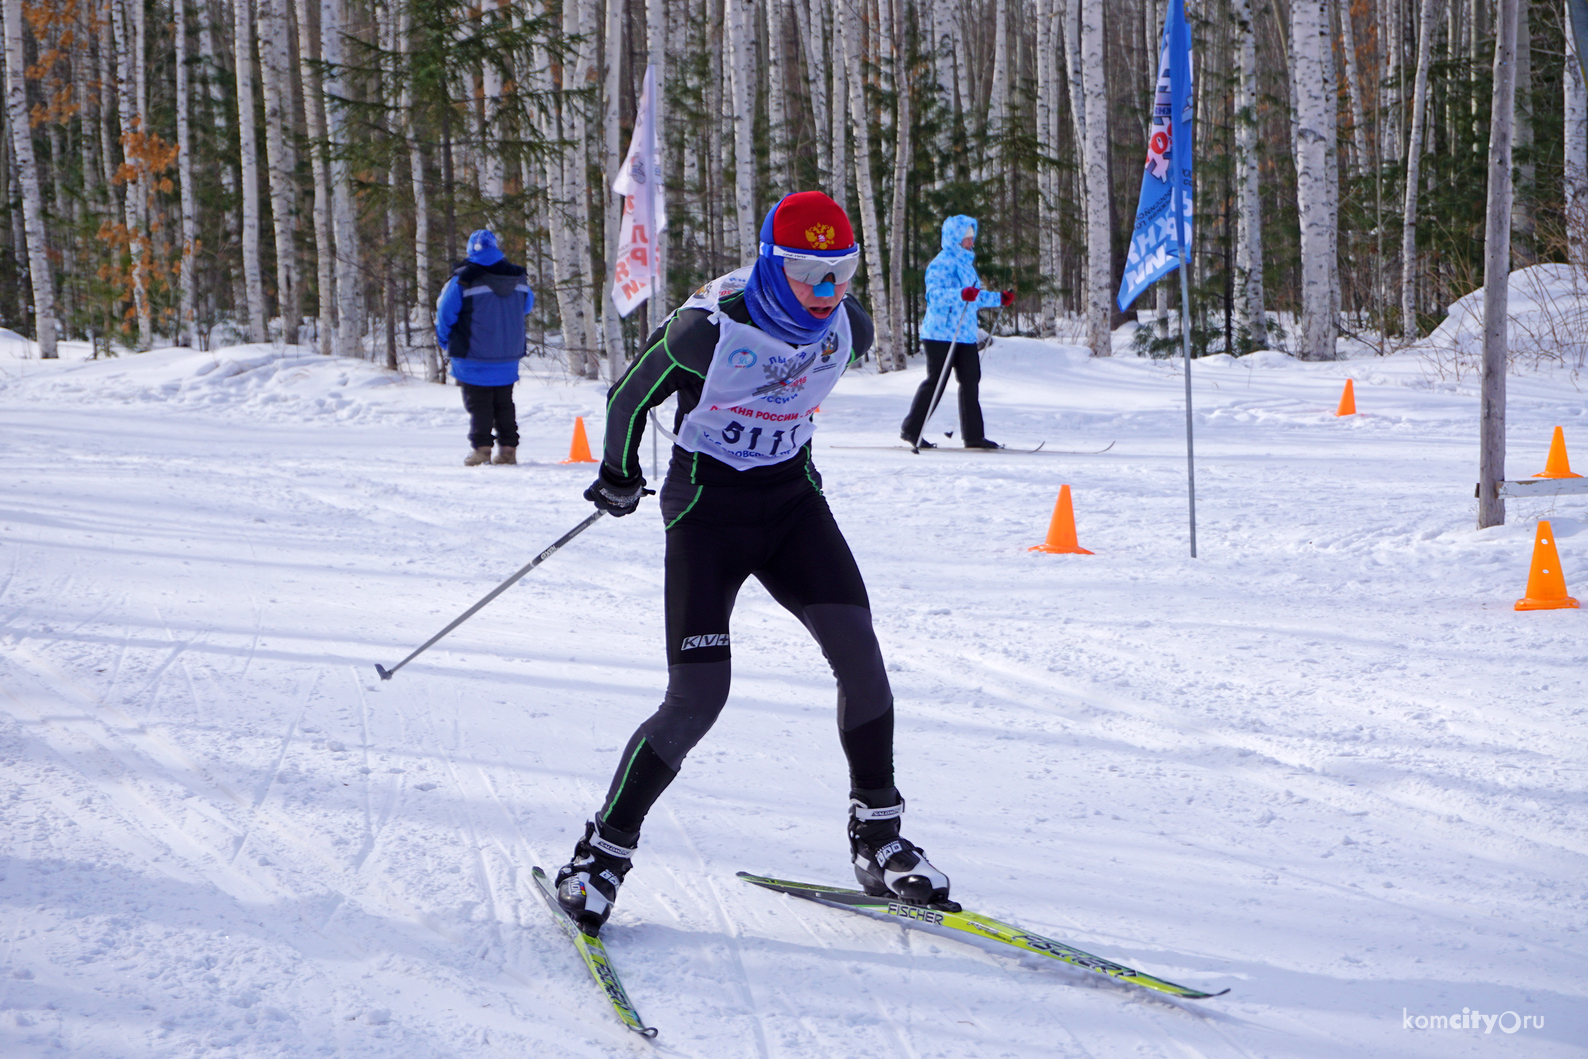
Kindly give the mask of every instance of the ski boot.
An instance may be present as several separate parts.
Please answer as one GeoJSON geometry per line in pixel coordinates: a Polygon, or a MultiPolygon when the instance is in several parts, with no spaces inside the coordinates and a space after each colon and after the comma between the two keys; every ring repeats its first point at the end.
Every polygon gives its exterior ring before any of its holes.
{"type": "Polygon", "coordinates": [[[872,896],[890,896],[909,904],[922,905],[945,911],[960,911],[960,906],[949,899],[950,880],[926,860],[924,851],[900,835],[900,824],[905,804],[895,787],[874,790],[852,790],[848,831],[856,877],[865,893],[872,896]]]}
{"type": "Polygon", "coordinates": [[[555,881],[558,903],[586,935],[596,937],[609,916],[619,889],[631,865],[631,858],[639,837],[638,832],[622,833],[591,820],[587,822],[585,834],[576,844],[571,861],[559,870],[555,881]]]}
{"type": "Polygon", "coordinates": [[[984,438],[976,441],[966,440],[963,446],[968,449],[982,449],[991,450],[1004,448],[1004,446],[988,439],[984,438]]]}

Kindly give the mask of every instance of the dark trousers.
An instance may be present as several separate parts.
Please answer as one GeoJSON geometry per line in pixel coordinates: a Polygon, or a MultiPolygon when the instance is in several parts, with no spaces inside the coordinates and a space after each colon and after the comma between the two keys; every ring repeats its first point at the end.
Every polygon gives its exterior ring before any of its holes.
{"type": "Polygon", "coordinates": [[[492,446],[494,428],[495,441],[503,447],[517,447],[519,440],[515,407],[512,395],[513,384],[494,386],[480,386],[461,383],[463,404],[470,416],[469,441],[472,448],[488,448],[492,446]]]}
{"type": "MultiPolygon", "coordinates": [[[[979,403],[979,383],[981,375],[979,353],[974,343],[955,343],[953,347],[952,365],[958,385],[958,406],[962,441],[968,444],[985,440],[983,416],[979,403]]],[[[927,377],[918,388],[908,413],[901,426],[901,434],[913,440],[919,437],[930,411],[930,404],[946,361],[950,359],[950,343],[924,339],[923,343],[927,356],[927,377]]]]}
{"type": "Polygon", "coordinates": [[[825,501],[811,480],[798,479],[770,487],[683,486],[663,489],[663,508],[689,506],[666,529],[665,603],[669,682],[662,706],[634,732],[619,762],[599,818],[618,832],[636,833],[653,803],[676,776],[687,754],[714,724],[728,698],[731,663],[729,621],[739,589],[751,575],[812,634],[822,650],[837,680],[837,725],[854,789],[879,789],[893,786],[893,701],[878,642],[873,631],[867,593],[855,560],[825,501]]]}

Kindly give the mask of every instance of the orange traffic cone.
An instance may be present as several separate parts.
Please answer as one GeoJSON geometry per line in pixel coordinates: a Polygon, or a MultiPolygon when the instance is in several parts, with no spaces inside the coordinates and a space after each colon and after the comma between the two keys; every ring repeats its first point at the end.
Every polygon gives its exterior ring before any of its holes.
{"type": "Polygon", "coordinates": [[[592,457],[582,417],[576,417],[574,429],[568,458],[561,462],[565,464],[598,462],[592,457]]]}
{"type": "Polygon", "coordinates": [[[1561,478],[1577,478],[1583,476],[1570,470],[1564,439],[1562,427],[1556,425],[1546,461],[1546,470],[1532,476],[1536,477],[1556,479],[1561,478]]]}
{"type": "Polygon", "coordinates": [[[1354,390],[1353,379],[1347,378],[1344,388],[1335,416],[1340,417],[1357,414],[1354,398],[1354,390]]]}
{"type": "Polygon", "coordinates": [[[1062,486],[1053,513],[1045,542],[1027,549],[1053,554],[1096,554],[1079,546],[1075,527],[1070,488],[1067,484],[1062,486]]]}
{"type": "Polygon", "coordinates": [[[1538,525],[1535,545],[1525,598],[1516,602],[1515,609],[1519,611],[1572,608],[1579,608],[1577,599],[1568,596],[1551,525],[1548,520],[1541,520],[1538,525]]]}

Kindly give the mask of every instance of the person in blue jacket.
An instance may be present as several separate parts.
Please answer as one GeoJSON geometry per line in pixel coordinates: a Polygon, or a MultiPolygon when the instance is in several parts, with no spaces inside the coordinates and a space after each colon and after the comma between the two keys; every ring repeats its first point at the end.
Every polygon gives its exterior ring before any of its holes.
{"type": "Polygon", "coordinates": [[[925,270],[927,309],[921,324],[921,336],[927,356],[928,371],[901,426],[901,438],[924,449],[936,446],[920,438],[942,373],[952,363],[957,381],[960,427],[963,443],[968,448],[995,449],[1001,447],[985,437],[983,417],[979,402],[980,361],[977,346],[976,310],[1012,304],[1015,292],[981,291],[979,278],[973,266],[978,222],[967,215],[947,217],[942,226],[941,250],[925,270]]]}
{"type": "Polygon", "coordinates": [[[512,391],[519,376],[519,361],[527,352],[524,318],[534,309],[534,295],[527,283],[526,269],[506,261],[491,231],[483,229],[472,232],[467,242],[467,262],[456,269],[437,298],[435,334],[452,363],[452,371],[461,388],[464,406],[470,416],[469,440],[472,450],[463,462],[467,467],[491,462],[514,465],[519,437],[512,391]],[[492,461],[493,430],[498,452],[492,461]]]}

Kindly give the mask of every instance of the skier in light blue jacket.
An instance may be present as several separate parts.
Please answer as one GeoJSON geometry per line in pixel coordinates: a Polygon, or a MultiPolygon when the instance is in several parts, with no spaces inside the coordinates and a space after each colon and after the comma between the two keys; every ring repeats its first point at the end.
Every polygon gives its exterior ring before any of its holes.
{"type": "Polygon", "coordinates": [[[936,446],[920,439],[941,374],[951,362],[959,385],[959,416],[963,444],[968,448],[996,449],[1000,446],[986,438],[979,400],[980,361],[976,344],[977,324],[974,311],[965,311],[968,302],[973,310],[1009,305],[1014,301],[1015,291],[998,292],[981,290],[979,278],[973,266],[978,222],[967,215],[947,217],[942,226],[941,251],[926,268],[925,281],[928,306],[921,325],[921,336],[927,356],[928,374],[918,389],[901,428],[901,438],[924,449],[936,446]]]}

